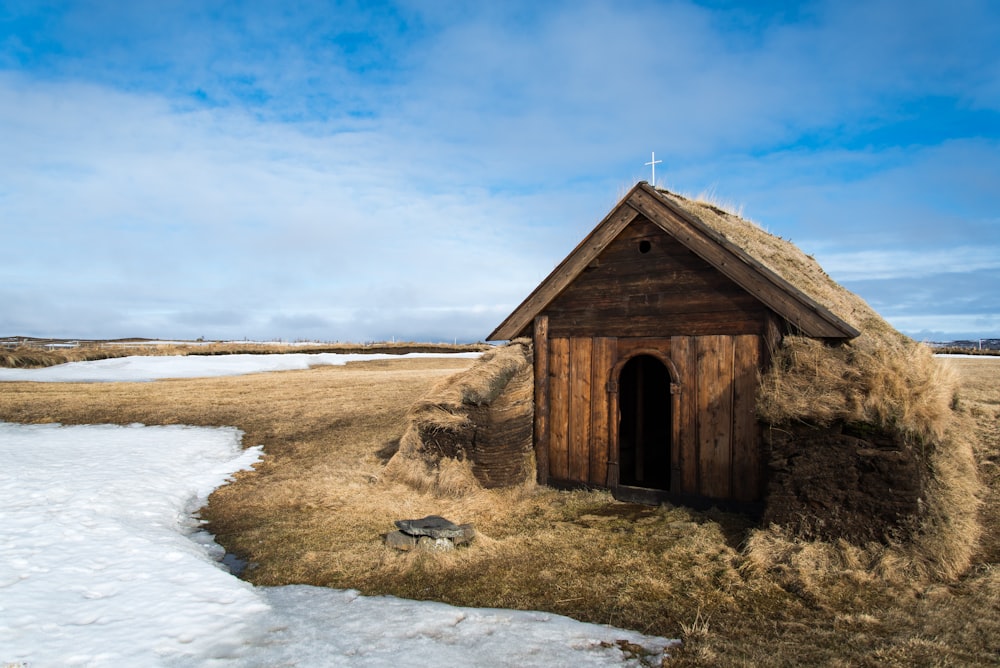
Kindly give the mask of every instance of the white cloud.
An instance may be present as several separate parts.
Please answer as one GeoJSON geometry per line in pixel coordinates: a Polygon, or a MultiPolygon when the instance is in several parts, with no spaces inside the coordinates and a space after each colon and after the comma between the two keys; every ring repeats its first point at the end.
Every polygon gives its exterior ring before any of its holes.
{"type": "Polygon", "coordinates": [[[878,249],[840,253],[825,253],[817,257],[826,271],[838,280],[847,281],[917,277],[928,278],[949,273],[963,273],[1000,268],[1000,246],[966,246],[962,247],[917,250],[901,249],[878,249]]]}
{"type": "MultiPolygon", "coordinates": [[[[470,321],[459,335],[482,339],[492,328],[497,314],[474,306],[491,302],[514,306],[576,241],[549,224],[554,205],[542,195],[498,196],[481,187],[469,188],[445,166],[437,179],[429,173],[414,178],[414,165],[384,159],[395,139],[386,133],[308,134],[291,125],[262,121],[232,110],[185,112],[172,109],[166,101],[82,84],[37,84],[9,75],[0,77],[0,125],[19,128],[0,160],[0,181],[9,185],[2,207],[6,242],[0,249],[0,286],[36,296],[21,303],[8,301],[0,325],[17,331],[128,334],[152,336],[295,336],[305,326],[311,335],[329,338],[372,338],[373,332],[360,326],[357,313],[379,311],[381,323],[370,328],[406,334],[410,312],[463,312],[470,321]]],[[[579,204],[576,210],[587,210],[581,231],[602,215],[596,207],[579,204]]],[[[441,318],[437,328],[450,335],[449,319],[441,318]]]]}

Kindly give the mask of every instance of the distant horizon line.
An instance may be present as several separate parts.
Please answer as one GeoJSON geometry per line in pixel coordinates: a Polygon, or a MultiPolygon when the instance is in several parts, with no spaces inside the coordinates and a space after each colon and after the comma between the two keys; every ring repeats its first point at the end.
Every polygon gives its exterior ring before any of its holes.
{"type": "MultiPolygon", "coordinates": [[[[67,344],[76,342],[81,343],[223,343],[295,344],[300,343],[364,345],[385,344],[445,344],[452,345],[486,343],[484,339],[475,340],[453,337],[449,339],[434,340],[426,339],[421,340],[392,337],[385,339],[365,339],[359,340],[292,337],[248,338],[214,338],[198,337],[193,339],[174,337],[166,338],[133,336],[106,338],[101,338],[10,335],[12,336],[0,336],[0,343],[15,343],[19,341],[32,342],[47,342],[67,344]]],[[[922,342],[937,344],[1000,342],[1000,333],[992,336],[964,337],[941,340],[918,339],[922,342]]],[[[917,340],[914,336],[906,335],[917,340]]]]}

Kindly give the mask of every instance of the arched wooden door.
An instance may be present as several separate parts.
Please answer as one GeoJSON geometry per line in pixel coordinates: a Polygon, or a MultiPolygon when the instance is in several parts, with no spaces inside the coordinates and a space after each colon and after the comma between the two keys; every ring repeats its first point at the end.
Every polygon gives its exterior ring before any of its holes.
{"type": "Polygon", "coordinates": [[[667,498],[679,479],[675,470],[678,459],[674,442],[677,394],[678,389],[666,360],[654,354],[637,354],[615,367],[611,401],[614,415],[618,419],[613,421],[612,456],[616,479],[609,481],[617,499],[656,502],[667,498]]]}

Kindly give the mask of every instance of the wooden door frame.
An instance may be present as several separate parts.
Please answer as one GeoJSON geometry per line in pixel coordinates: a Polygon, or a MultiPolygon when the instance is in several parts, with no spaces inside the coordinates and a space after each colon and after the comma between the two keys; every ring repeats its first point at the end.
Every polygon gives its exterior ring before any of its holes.
{"type": "MultiPolygon", "coordinates": [[[[619,388],[621,372],[630,361],[640,356],[650,356],[662,363],[667,370],[670,380],[671,441],[669,445],[670,451],[670,494],[674,495],[680,492],[682,461],[682,455],[680,451],[680,399],[682,390],[677,369],[670,357],[660,349],[650,347],[630,350],[628,355],[618,360],[611,368],[606,386],[609,404],[609,449],[608,468],[606,484],[616,495],[619,488],[619,470],[620,456],[619,441],[620,419],[619,388]]],[[[665,492],[668,490],[650,490],[657,492],[665,492]]]]}
{"type": "Polygon", "coordinates": [[[533,438],[536,461],[536,479],[538,484],[545,485],[549,480],[549,448],[550,444],[549,429],[550,400],[549,375],[549,319],[545,314],[535,317],[533,335],[534,411],[533,438]]]}

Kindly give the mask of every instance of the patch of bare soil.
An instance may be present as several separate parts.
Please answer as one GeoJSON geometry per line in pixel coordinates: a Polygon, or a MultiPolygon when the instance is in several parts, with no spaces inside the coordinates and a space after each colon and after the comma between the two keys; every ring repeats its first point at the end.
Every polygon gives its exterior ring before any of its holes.
{"type": "Polygon", "coordinates": [[[806,425],[794,425],[767,433],[770,455],[770,484],[764,522],[792,528],[796,536],[826,540],[844,539],[860,544],[871,541],[887,543],[893,540],[909,540],[918,526],[914,519],[919,516],[926,489],[924,470],[913,450],[890,435],[869,432],[854,433],[841,422],[821,429],[806,425]]]}

